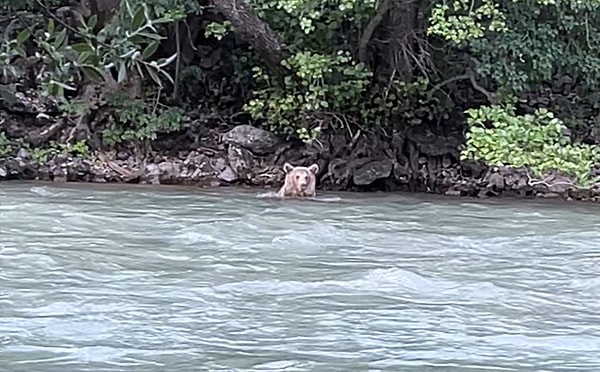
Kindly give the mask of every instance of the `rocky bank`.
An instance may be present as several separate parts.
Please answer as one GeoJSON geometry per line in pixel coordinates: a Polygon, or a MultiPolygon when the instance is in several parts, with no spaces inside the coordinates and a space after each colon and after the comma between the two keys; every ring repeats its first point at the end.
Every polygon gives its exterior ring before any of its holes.
{"type": "MultiPolygon", "coordinates": [[[[12,65],[19,73],[6,83],[15,88],[15,99],[8,99],[0,87],[0,180],[51,180],[57,182],[108,182],[195,185],[205,187],[244,185],[265,188],[278,188],[283,182],[283,164],[308,165],[317,162],[320,168],[317,184],[318,190],[345,191],[407,191],[443,194],[454,196],[499,197],[503,196],[559,198],[596,201],[600,200],[600,185],[585,189],[575,186],[574,179],[558,174],[551,174],[541,180],[533,180],[526,169],[492,169],[481,163],[461,162],[459,156],[464,139],[462,127],[457,124],[436,126],[399,124],[393,133],[325,131],[320,138],[309,145],[283,141],[272,133],[248,124],[248,120],[231,121],[232,112],[225,110],[218,118],[208,119],[206,113],[189,113],[190,119],[178,132],[161,134],[149,145],[126,143],[116,146],[106,146],[102,139],[102,132],[106,127],[106,108],[102,106],[107,92],[127,90],[127,96],[138,97],[142,89],[140,82],[118,86],[108,80],[103,86],[81,85],[77,99],[91,104],[93,108],[76,118],[66,116],[55,102],[41,96],[36,78],[45,68],[41,64],[16,58],[12,65]],[[59,144],[74,143],[86,140],[86,151],[63,151],[59,144]]],[[[193,85],[194,90],[188,92],[194,104],[208,99],[208,93],[196,92],[201,86],[193,85]]],[[[210,77],[215,81],[227,80],[233,70],[223,67],[224,74],[210,77]]],[[[222,90],[216,93],[210,90],[210,96],[223,96],[222,90]]],[[[238,97],[241,93],[234,90],[227,96],[238,97]]],[[[464,122],[464,118],[454,118],[451,123],[464,122]]],[[[212,112],[220,110],[207,108],[203,110],[212,112]]],[[[0,25],[0,29],[5,30],[7,25],[0,25]]]]}
{"type": "Polygon", "coordinates": [[[286,162],[297,165],[319,164],[318,190],[339,191],[409,191],[442,194],[453,196],[497,197],[501,196],[522,197],[547,197],[595,201],[600,200],[600,186],[585,189],[577,188],[571,178],[558,174],[550,174],[542,180],[533,180],[526,169],[490,169],[483,164],[459,161],[459,154],[463,139],[461,132],[447,133],[436,133],[421,126],[389,135],[359,132],[351,137],[348,133],[330,132],[308,145],[283,141],[271,132],[245,124],[230,126],[211,126],[192,121],[185,129],[175,134],[161,135],[150,147],[143,150],[136,146],[121,146],[116,150],[103,150],[99,148],[84,155],[74,156],[64,151],[48,155],[42,162],[30,148],[51,141],[61,142],[71,133],[74,125],[61,118],[54,118],[46,113],[31,108],[21,112],[0,112],[0,130],[6,134],[7,140],[21,139],[22,146],[13,146],[12,151],[0,157],[0,180],[51,180],[57,182],[107,182],[197,185],[201,187],[244,185],[265,188],[279,188],[283,181],[282,165],[286,162]]]}

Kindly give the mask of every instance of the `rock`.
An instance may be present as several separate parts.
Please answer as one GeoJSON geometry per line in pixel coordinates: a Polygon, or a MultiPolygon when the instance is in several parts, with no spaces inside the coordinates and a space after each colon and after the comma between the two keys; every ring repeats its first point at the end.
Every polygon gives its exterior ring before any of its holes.
{"type": "Polygon", "coordinates": [[[353,181],[355,185],[359,186],[363,186],[372,184],[375,180],[386,178],[390,176],[394,163],[391,159],[387,159],[383,160],[379,160],[371,161],[365,164],[354,170],[353,175],[353,181]]]}
{"type": "Polygon", "coordinates": [[[453,187],[453,189],[458,191],[467,195],[475,195],[477,192],[477,188],[474,180],[459,180],[453,187]]]}
{"type": "Polygon", "coordinates": [[[482,189],[477,193],[477,197],[481,199],[486,199],[490,196],[496,196],[497,194],[493,192],[488,190],[484,190],[482,189]]]}
{"type": "Polygon", "coordinates": [[[264,155],[274,153],[280,143],[279,138],[274,134],[268,131],[248,125],[239,125],[234,128],[225,134],[222,138],[225,143],[240,146],[249,150],[258,155],[264,155]]]}
{"type": "Polygon", "coordinates": [[[119,160],[124,161],[128,159],[129,158],[129,154],[127,152],[123,151],[119,151],[116,155],[116,159],[119,160]]]}
{"type": "Polygon", "coordinates": [[[0,166],[0,178],[6,178],[8,174],[7,170],[4,166],[0,166]]]}
{"type": "Polygon", "coordinates": [[[171,184],[178,183],[178,181],[181,181],[180,174],[181,176],[181,164],[171,160],[169,161],[164,161],[158,164],[159,174],[159,180],[161,184],[171,184]]]}
{"type": "Polygon", "coordinates": [[[452,161],[450,157],[446,154],[444,154],[442,160],[442,167],[445,168],[450,168],[452,164],[452,161]]]}
{"type": "Polygon", "coordinates": [[[17,153],[17,157],[21,158],[22,159],[28,159],[30,158],[30,154],[29,153],[26,149],[22,148],[20,148],[17,153]]]}
{"type": "Polygon", "coordinates": [[[78,158],[73,158],[71,162],[67,165],[67,178],[69,182],[74,182],[88,179],[88,176],[90,172],[91,166],[89,161],[78,158]]]}
{"type": "Polygon", "coordinates": [[[488,169],[486,165],[481,162],[477,162],[469,160],[465,160],[461,162],[460,167],[465,175],[465,176],[475,178],[480,178],[484,176],[488,169]]]}
{"type": "Polygon", "coordinates": [[[568,191],[569,198],[579,200],[589,200],[593,199],[594,195],[594,190],[590,189],[573,189],[568,191]]]}
{"type": "Polygon", "coordinates": [[[447,190],[444,194],[448,196],[458,197],[462,195],[460,190],[447,190]]]}
{"type": "Polygon", "coordinates": [[[147,183],[152,184],[156,184],[154,185],[160,184],[160,170],[157,164],[153,163],[149,164],[147,164],[144,169],[140,178],[140,182],[145,184],[147,183]]]}
{"type": "Polygon", "coordinates": [[[10,157],[6,159],[5,158],[3,166],[4,171],[1,173],[5,173],[4,178],[29,179],[33,178],[31,175],[37,173],[32,163],[19,158],[10,157]]]}
{"type": "Polygon", "coordinates": [[[36,115],[36,117],[35,124],[39,127],[43,127],[48,125],[52,123],[53,122],[52,118],[48,115],[44,113],[40,113],[36,115]]]}
{"type": "Polygon", "coordinates": [[[226,166],[224,170],[220,173],[218,174],[217,178],[225,182],[230,183],[235,182],[238,178],[235,172],[228,166],[226,166]]]}
{"type": "Polygon", "coordinates": [[[235,145],[231,145],[228,150],[228,157],[230,166],[237,176],[241,179],[249,180],[253,178],[253,171],[255,167],[255,162],[253,154],[248,150],[244,148],[235,145]]]}
{"type": "Polygon", "coordinates": [[[501,167],[497,172],[502,175],[504,180],[504,189],[521,190],[530,188],[528,176],[528,173],[526,169],[519,168],[501,167]]]}
{"type": "Polygon", "coordinates": [[[395,179],[399,182],[404,183],[408,183],[410,178],[410,171],[407,165],[404,165],[399,162],[396,162],[393,167],[393,175],[395,179]]]}
{"type": "Polygon", "coordinates": [[[159,163],[153,163],[147,164],[141,173],[140,178],[140,183],[161,184],[171,184],[184,183],[185,180],[182,176],[182,164],[173,160],[166,160],[159,163]]]}
{"type": "Polygon", "coordinates": [[[561,194],[552,192],[549,192],[545,193],[540,193],[536,194],[537,197],[549,199],[553,199],[560,198],[561,196],[561,194]]]}
{"type": "Polygon", "coordinates": [[[44,181],[51,181],[52,179],[51,175],[52,173],[47,165],[48,164],[45,164],[38,167],[38,173],[37,178],[44,181]]]}
{"type": "Polygon", "coordinates": [[[206,183],[208,179],[213,179],[215,175],[225,168],[226,164],[226,160],[223,158],[226,154],[220,153],[218,159],[223,165],[221,168],[216,168],[213,163],[214,158],[211,158],[204,154],[196,151],[190,151],[187,155],[182,165],[180,176],[182,183],[189,184],[206,183]]]}
{"type": "Polygon", "coordinates": [[[329,162],[328,167],[328,175],[331,180],[332,185],[334,185],[337,189],[341,188],[345,188],[348,183],[351,176],[351,171],[346,160],[342,158],[337,158],[329,162]]]}
{"type": "Polygon", "coordinates": [[[63,163],[61,166],[58,166],[54,169],[53,174],[53,180],[54,182],[63,183],[67,182],[68,180],[67,176],[68,174],[66,167],[63,163]]]}
{"type": "Polygon", "coordinates": [[[226,159],[222,157],[218,157],[213,163],[213,168],[216,170],[222,171],[227,167],[228,167],[227,163],[227,159],[226,159]]]}
{"type": "Polygon", "coordinates": [[[463,139],[461,134],[457,133],[452,136],[448,136],[436,134],[420,125],[414,127],[410,130],[408,132],[406,137],[417,144],[419,151],[423,154],[430,156],[441,156],[449,154],[455,157],[459,157],[459,147],[462,143],[463,139]]]}
{"type": "Polygon", "coordinates": [[[505,186],[505,181],[503,176],[499,173],[492,173],[487,177],[488,187],[488,188],[492,188],[497,191],[501,191],[504,190],[505,186]]]}
{"type": "Polygon", "coordinates": [[[552,175],[551,177],[545,178],[545,182],[550,185],[549,190],[551,193],[565,194],[574,189],[575,188],[574,184],[576,184],[574,180],[568,177],[559,175],[552,175]]]}

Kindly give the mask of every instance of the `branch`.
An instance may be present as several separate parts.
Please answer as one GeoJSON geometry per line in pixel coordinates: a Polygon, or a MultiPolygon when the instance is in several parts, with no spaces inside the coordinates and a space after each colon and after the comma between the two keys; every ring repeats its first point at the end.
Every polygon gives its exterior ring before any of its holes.
{"type": "Polygon", "coordinates": [[[439,83],[432,88],[426,95],[430,96],[438,90],[439,90],[444,86],[453,82],[461,80],[465,80],[469,78],[469,74],[466,73],[461,75],[451,77],[439,83]]]}
{"type": "Polygon", "coordinates": [[[447,79],[439,83],[432,88],[427,94],[430,96],[436,91],[440,89],[444,86],[451,83],[456,81],[469,79],[473,88],[483,94],[487,99],[489,103],[493,105],[497,103],[497,100],[494,93],[487,90],[478,84],[476,80],[475,73],[472,69],[468,68],[466,73],[456,76],[447,79]]]}
{"type": "Polygon", "coordinates": [[[484,88],[480,86],[477,82],[475,78],[475,72],[471,69],[470,68],[467,72],[470,81],[474,89],[480,92],[484,95],[485,95],[489,102],[493,105],[497,104],[497,100],[494,93],[488,91],[484,88]]]}
{"type": "Polygon", "coordinates": [[[292,74],[281,63],[283,59],[287,56],[287,46],[277,33],[253,11],[252,7],[246,4],[244,0],[211,0],[214,9],[225,17],[234,27],[234,32],[240,36],[240,38],[247,42],[265,59],[267,67],[273,75],[278,76],[282,80],[284,76],[292,74]]]}
{"type": "Polygon", "coordinates": [[[359,43],[358,52],[358,60],[366,64],[367,56],[367,51],[368,45],[375,31],[380,24],[383,20],[384,16],[388,13],[392,6],[391,0],[383,0],[380,6],[379,6],[375,15],[370,21],[365,30],[361,36],[359,43]]]}
{"type": "Polygon", "coordinates": [[[549,190],[553,186],[568,186],[575,189],[580,190],[588,190],[588,188],[582,187],[579,186],[574,183],[570,182],[561,182],[549,183],[545,180],[538,180],[534,181],[533,176],[532,178],[528,171],[524,173],[526,174],[528,181],[528,185],[532,187],[538,185],[542,185],[548,188],[549,190]]]}
{"type": "Polygon", "coordinates": [[[176,52],[177,54],[175,70],[174,88],[172,94],[172,99],[179,104],[179,91],[180,79],[181,57],[181,52],[180,29],[180,23],[178,20],[175,24],[176,40],[176,52]]]}
{"type": "MultiPolygon", "coordinates": [[[[76,35],[84,38],[88,36],[85,35],[80,31],[65,22],[59,18],[45,5],[39,0],[36,0],[36,3],[43,9],[46,14],[68,30],[72,32],[76,35]]],[[[95,42],[105,47],[110,48],[112,46],[101,41],[96,38],[95,42]]],[[[74,14],[79,17],[83,20],[84,18],[82,14],[74,10],[74,14]]]]}

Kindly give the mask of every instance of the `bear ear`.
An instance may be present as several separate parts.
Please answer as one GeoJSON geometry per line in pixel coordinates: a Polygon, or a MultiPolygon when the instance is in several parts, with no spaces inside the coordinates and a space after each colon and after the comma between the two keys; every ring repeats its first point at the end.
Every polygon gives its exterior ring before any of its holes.
{"type": "Polygon", "coordinates": [[[319,171],[319,167],[318,164],[315,163],[313,164],[309,167],[309,169],[312,173],[316,175],[319,171]]]}
{"type": "Polygon", "coordinates": [[[287,173],[288,173],[294,169],[294,167],[290,164],[286,162],[283,167],[284,172],[287,173]]]}

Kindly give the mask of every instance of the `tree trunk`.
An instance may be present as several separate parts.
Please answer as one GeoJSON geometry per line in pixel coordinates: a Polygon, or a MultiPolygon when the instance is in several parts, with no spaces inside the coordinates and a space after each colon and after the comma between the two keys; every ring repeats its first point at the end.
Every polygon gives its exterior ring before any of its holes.
{"type": "Polygon", "coordinates": [[[244,0],[211,0],[211,2],[217,12],[223,15],[227,20],[231,22],[235,29],[235,33],[244,41],[250,44],[262,57],[265,60],[267,69],[274,75],[281,78],[290,72],[281,65],[281,61],[287,56],[287,47],[278,34],[273,30],[262,20],[258,17],[251,7],[246,4],[244,0]]]}
{"type": "Polygon", "coordinates": [[[378,27],[372,39],[372,51],[370,56],[366,57],[366,47],[362,44],[361,57],[369,61],[372,66],[376,66],[378,76],[385,80],[392,76],[404,81],[408,81],[420,70],[427,70],[429,66],[429,58],[426,45],[425,24],[422,14],[422,7],[424,2],[414,1],[383,1],[378,13],[374,19],[378,27]]]}

